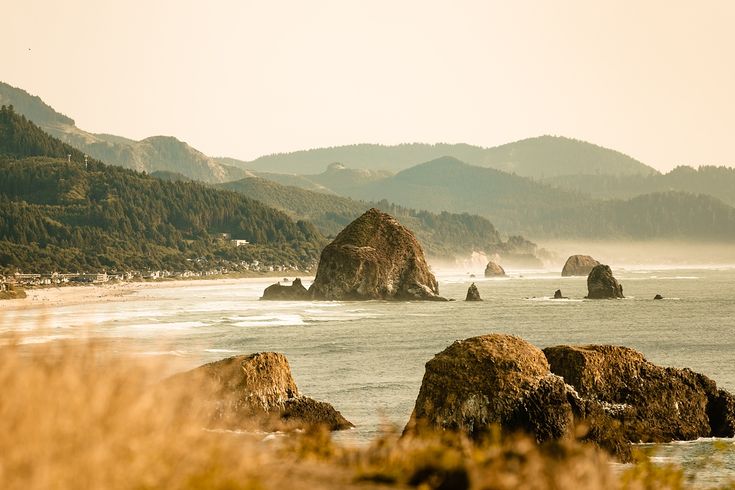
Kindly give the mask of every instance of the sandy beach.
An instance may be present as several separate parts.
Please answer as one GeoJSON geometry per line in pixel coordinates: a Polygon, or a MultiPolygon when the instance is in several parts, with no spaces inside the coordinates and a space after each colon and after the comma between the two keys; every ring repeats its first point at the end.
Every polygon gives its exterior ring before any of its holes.
{"type": "MultiPolygon", "coordinates": [[[[280,279],[287,278],[292,281],[296,276],[279,273],[252,277],[214,278],[201,278],[186,280],[169,280],[145,282],[122,282],[107,284],[77,285],[73,286],[30,288],[26,290],[27,298],[4,300],[0,301],[0,312],[8,312],[47,307],[69,306],[107,302],[123,302],[134,294],[137,300],[145,299],[145,292],[156,289],[165,288],[184,288],[209,284],[232,285],[252,283],[274,283],[280,279]]],[[[297,276],[312,281],[313,277],[297,276]]]]}

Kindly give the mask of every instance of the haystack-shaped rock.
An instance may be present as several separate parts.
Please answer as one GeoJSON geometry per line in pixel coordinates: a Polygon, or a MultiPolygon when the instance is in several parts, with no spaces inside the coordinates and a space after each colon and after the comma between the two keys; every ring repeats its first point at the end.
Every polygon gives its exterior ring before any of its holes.
{"type": "Polygon", "coordinates": [[[623,293],[623,288],[614,277],[609,266],[600,264],[595,266],[589,274],[587,279],[588,291],[587,299],[607,299],[624,298],[623,293]]]}
{"type": "Polygon", "coordinates": [[[599,265],[600,263],[592,257],[587,255],[572,255],[567,260],[561,272],[562,277],[575,276],[587,276],[595,266],[599,265]]]}
{"type": "Polygon", "coordinates": [[[562,437],[571,430],[573,419],[571,407],[567,400],[564,382],[560,377],[551,374],[545,356],[541,350],[520,338],[508,335],[492,334],[455,342],[428,362],[408,430],[417,427],[428,427],[463,431],[474,437],[480,436],[496,424],[508,429],[531,432],[540,440],[562,437]]]}
{"type": "Polygon", "coordinates": [[[167,383],[180,383],[193,393],[192,397],[196,405],[200,406],[213,425],[220,427],[243,428],[262,428],[269,430],[280,428],[286,420],[290,426],[324,425],[332,430],[345,429],[354,426],[329,404],[313,400],[300,394],[292,375],[288,361],[283,354],[270,352],[237,356],[210,363],[170,378],[167,383]]]}
{"type": "Polygon", "coordinates": [[[485,277],[505,277],[506,274],[503,268],[498,264],[492,261],[488,262],[488,263],[484,272],[485,277]]]}
{"type": "Polygon", "coordinates": [[[300,278],[295,278],[290,286],[282,285],[278,283],[273,284],[265,289],[261,300],[303,300],[310,299],[308,291],[303,285],[300,278]]]}
{"type": "Polygon", "coordinates": [[[426,262],[422,248],[412,233],[391,216],[373,208],[348,225],[322,252],[315,279],[309,291],[313,299],[330,300],[366,300],[379,299],[402,300],[444,300],[438,294],[438,285],[426,262]]]}
{"type": "Polygon", "coordinates": [[[479,291],[475,283],[472,283],[468,289],[465,301],[482,301],[479,291]]]}
{"type": "Polygon", "coordinates": [[[610,416],[619,421],[626,438],[630,441],[658,442],[695,439],[699,437],[720,436],[732,436],[735,428],[735,399],[728,393],[717,389],[715,382],[705,376],[686,369],[663,368],[647,361],[641,353],[627,347],[606,345],[558,346],[544,349],[552,372],[563,377],[566,383],[573,386],[581,398],[600,402],[610,416]]]}

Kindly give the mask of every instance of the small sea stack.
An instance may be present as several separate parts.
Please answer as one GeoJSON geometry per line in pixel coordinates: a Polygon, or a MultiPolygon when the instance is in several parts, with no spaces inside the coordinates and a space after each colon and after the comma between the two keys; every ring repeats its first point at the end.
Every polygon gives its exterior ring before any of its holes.
{"type": "Polygon", "coordinates": [[[568,298],[563,296],[561,290],[559,289],[557,289],[554,294],[553,299],[568,299],[568,298]]]}
{"type": "Polygon", "coordinates": [[[588,291],[587,299],[611,299],[624,298],[623,293],[623,288],[613,276],[611,268],[607,265],[600,264],[595,266],[591,271],[587,279],[588,291]]]}
{"type": "Polygon", "coordinates": [[[265,289],[261,300],[306,300],[310,299],[308,291],[303,285],[300,278],[295,278],[291,285],[287,286],[276,283],[270,286],[265,289]]]}
{"type": "Polygon", "coordinates": [[[656,294],[653,299],[656,300],[662,300],[664,299],[662,295],[660,294],[656,294]]]}
{"type": "Polygon", "coordinates": [[[505,277],[506,274],[503,268],[498,264],[490,260],[487,265],[484,272],[484,277],[505,277]]]}
{"type": "Polygon", "coordinates": [[[592,257],[587,255],[572,255],[567,260],[561,272],[562,277],[579,276],[587,276],[595,266],[599,265],[600,263],[592,257]]]}
{"type": "Polygon", "coordinates": [[[482,298],[480,296],[479,291],[475,284],[476,283],[472,283],[468,289],[465,301],[482,301],[482,298]]]}

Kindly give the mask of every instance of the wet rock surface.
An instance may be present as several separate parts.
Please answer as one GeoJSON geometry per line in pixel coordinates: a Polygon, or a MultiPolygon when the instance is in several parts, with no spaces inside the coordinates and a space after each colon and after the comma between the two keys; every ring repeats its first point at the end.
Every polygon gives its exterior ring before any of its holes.
{"type": "Polygon", "coordinates": [[[472,283],[468,289],[465,301],[482,301],[479,291],[475,283],[472,283]]]}
{"type": "Polygon", "coordinates": [[[303,285],[300,278],[295,278],[291,285],[283,285],[279,283],[276,283],[266,288],[261,299],[264,300],[306,300],[310,299],[308,291],[303,285]]]}
{"type": "Polygon", "coordinates": [[[718,388],[713,380],[687,369],[665,368],[648,362],[641,353],[627,347],[607,345],[591,345],[587,346],[557,346],[544,349],[552,372],[564,378],[565,382],[573,387],[581,398],[599,402],[608,415],[619,422],[626,439],[632,442],[666,442],[674,440],[691,440],[701,437],[724,434],[732,431],[735,411],[732,396],[718,388]]]}
{"type": "Polygon", "coordinates": [[[599,265],[600,263],[592,257],[587,255],[572,255],[567,260],[561,272],[562,277],[577,276],[587,276],[595,266],[599,265]]]}
{"type": "Polygon", "coordinates": [[[445,300],[439,296],[438,284],[425,259],[422,248],[412,233],[391,216],[373,208],[348,225],[322,252],[315,280],[309,290],[311,298],[321,300],[445,300]]]}
{"type": "Polygon", "coordinates": [[[587,299],[613,299],[624,298],[623,293],[623,288],[614,277],[609,266],[600,264],[594,267],[587,278],[588,292],[587,299]]]}

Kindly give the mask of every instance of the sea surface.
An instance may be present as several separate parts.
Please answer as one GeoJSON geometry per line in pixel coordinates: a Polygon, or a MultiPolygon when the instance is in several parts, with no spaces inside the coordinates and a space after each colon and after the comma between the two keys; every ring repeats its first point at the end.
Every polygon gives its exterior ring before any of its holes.
{"type": "MultiPolygon", "coordinates": [[[[179,370],[241,353],[276,351],[286,353],[301,392],[331,403],[357,427],[336,437],[348,443],[366,443],[389,424],[401,428],[409,419],[422,379],[425,363],[455,340],[495,332],[518,335],[540,347],[562,344],[608,343],[628,346],[642,351],[649,361],[665,366],[686,367],[715,379],[719,386],[735,392],[735,267],[683,269],[663,267],[614,268],[615,274],[623,286],[626,300],[586,301],[586,278],[561,278],[558,271],[510,271],[509,278],[485,279],[480,271],[436,270],[442,295],[458,300],[453,302],[259,302],[263,289],[278,279],[230,281],[193,281],[185,287],[177,286],[144,289],[129,296],[126,301],[26,309],[0,312],[0,332],[21,331],[29,344],[72,338],[102,338],[112,345],[114,353],[171,358],[179,370]],[[478,303],[463,302],[469,283],[476,282],[484,302],[478,303]],[[569,300],[550,300],[558,287],[569,300]],[[652,298],[658,293],[666,299],[656,302],[652,298]]],[[[697,486],[721,485],[735,479],[735,439],[703,440],[645,447],[654,451],[656,461],[681,464],[697,486]]]]}

